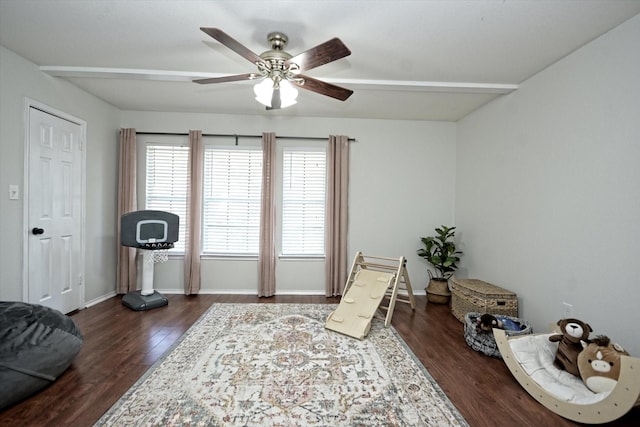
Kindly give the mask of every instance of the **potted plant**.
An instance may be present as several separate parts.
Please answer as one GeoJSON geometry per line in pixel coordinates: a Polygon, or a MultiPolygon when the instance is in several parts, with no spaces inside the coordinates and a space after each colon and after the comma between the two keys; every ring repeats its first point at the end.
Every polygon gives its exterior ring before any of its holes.
{"type": "Polygon", "coordinates": [[[448,227],[443,225],[435,229],[437,236],[422,237],[421,240],[425,247],[417,251],[418,255],[423,258],[434,267],[436,272],[434,277],[431,270],[428,270],[430,280],[426,289],[428,302],[444,304],[448,303],[451,295],[448,286],[448,280],[457,268],[457,264],[460,260],[461,251],[456,251],[456,246],[454,240],[456,227],[448,227]]]}

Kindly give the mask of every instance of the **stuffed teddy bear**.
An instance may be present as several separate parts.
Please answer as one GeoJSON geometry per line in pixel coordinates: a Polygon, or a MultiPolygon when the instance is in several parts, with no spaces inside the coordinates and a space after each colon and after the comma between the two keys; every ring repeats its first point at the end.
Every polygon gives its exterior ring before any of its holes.
{"type": "Polygon", "coordinates": [[[597,393],[611,391],[615,386],[620,375],[620,359],[621,355],[630,355],[617,343],[611,344],[608,336],[599,335],[589,343],[581,342],[583,350],[578,356],[578,366],[580,375],[586,386],[592,391],[597,393]]]}
{"type": "Polygon", "coordinates": [[[579,354],[583,349],[580,341],[590,342],[588,338],[590,334],[593,330],[590,325],[575,318],[560,319],[557,324],[560,328],[560,334],[551,335],[548,339],[552,342],[559,342],[558,347],[554,361],[554,365],[558,368],[566,371],[580,378],[577,360],[579,354]]]}
{"type": "Polygon", "coordinates": [[[476,319],[477,324],[476,329],[476,333],[487,332],[491,332],[493,328],[515,331],[520,331],[526,328],[526,326],[517,321],[505,316],[496,316],[489,314],[484,314],[476,319]]]}

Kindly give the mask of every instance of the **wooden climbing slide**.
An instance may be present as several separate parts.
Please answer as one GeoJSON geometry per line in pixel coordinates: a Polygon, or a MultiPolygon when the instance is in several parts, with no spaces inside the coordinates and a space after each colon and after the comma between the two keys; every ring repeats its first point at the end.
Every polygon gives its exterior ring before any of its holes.
{"type": "Polygon", "coordinates": [[[372,322],[376,318],[383,320],[385,328],[390,325],[394,309],[397,302],[410,304],[411,308],[415,310],[415,301],[406,267],[406,261],[405,257],[393,258],[370,256],[366,256],[359,252],[355,256],[339,306],[327,318],[325,328],[359,339],[364,339],[369,332],[372,322]]]}

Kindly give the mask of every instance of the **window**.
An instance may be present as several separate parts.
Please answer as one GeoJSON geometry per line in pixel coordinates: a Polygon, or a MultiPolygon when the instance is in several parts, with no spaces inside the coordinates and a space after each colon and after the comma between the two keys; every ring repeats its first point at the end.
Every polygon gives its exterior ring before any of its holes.
{"type": "Polygon", "coordinates": [[[211,254],[238,255],[257,255],[259,249],[260,215],[262,176],[262,153],[261,149],[227,148],[204,147],[203,224],[203,252],[211,254]]]}
{"type": "Polygon", "coordinates": [[[324,256],[325,220],[326,155],[325,149],[311,148],[304,149],[296,148],[285,148],[283,152],[283,185],[282,208],[282,255],[297,256],[324,256]]]}
{"type": "Polygon", "coordinates": [[[189,148],[184,146],[161,144],[148,144],[146,151],[146,177],[145,208],[149,210],[158,210],[171,212],[179,216],[180,220],[179,238],[171,252],[184,252],[186,235],[186,205],[188,182],[188,162],[189,148]]]}
{"type": "MultiPolygon", "coordinates": [[[[259,248],[263,154],[260,147],[242,147],[227,145],[209,144],[204,147],[203,159],[202,230],[202,254],[226,256],[258,256],[259,248]]],[[[309,146],[306,142],[304,147],[287,144],[279,151],[282,162],[278,162],[278,182],[283,192],[276,192],[280,220],[277,226],[281,235],[279,242],[281,255],[285,257],[323,257],[325,253],[326,165],[326,149],[324,145],[309,146]]],[[[186,245],[189,147],[175,140],[145,143],[146,172],[145,208],[172,212],[180,217],[179,240],[170,252],[177,253],[184,252],[186,245]]]]}

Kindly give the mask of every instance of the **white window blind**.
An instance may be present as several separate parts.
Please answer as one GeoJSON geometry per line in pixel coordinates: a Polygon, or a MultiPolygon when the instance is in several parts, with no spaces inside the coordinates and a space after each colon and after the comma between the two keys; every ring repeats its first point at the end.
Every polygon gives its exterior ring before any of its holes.
{"type": "Polygon", "coordinates": [[[297,256],[324,256],[325,220],[326,154],[325,149],[307,149],[285,148],[283,154],[282,244],[282,255],[297,256]]]}
{"type": "Polygon", "coordinates": [[[184,252],[186,236],[186,210],[188,179],[188,162],[189,148],[184,146],[161,144],[148,144],[146,151],[146,192],[145,209],[150,210],[158,210],[170,212],[179,216],[180,220],[179,240],[175,244],[171,252],[184,252]]]}
{"type": "Polygon", "coordinates": [[[258,149],[237,149],[205,147],[204,157],[203,232],[203,252],[212,254],[235,255],[257,255],[259,248],[260,216],[262,176],[262,151],[258,149]]]}

